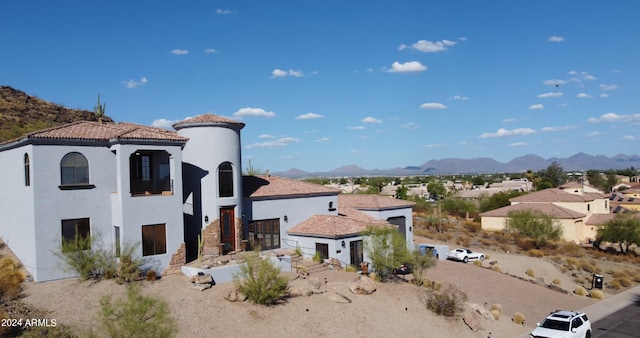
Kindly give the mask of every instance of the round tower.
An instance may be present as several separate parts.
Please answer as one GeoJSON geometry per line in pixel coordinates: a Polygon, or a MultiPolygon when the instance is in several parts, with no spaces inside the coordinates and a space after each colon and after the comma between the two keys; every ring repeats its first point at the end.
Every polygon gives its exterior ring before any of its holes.
{"type": "Polygon", "coordinates": [[[183,181],[185,224],[185,239],[188,255],[195,249],[197,255],[214,255],[233,250],[241,249],[240,242],[243,238],[242,229],[242,195],[241,130],[246,124],[213,114],[205,114],[173,124],[179,135],[189,138],[183,150],[183,181]]]}

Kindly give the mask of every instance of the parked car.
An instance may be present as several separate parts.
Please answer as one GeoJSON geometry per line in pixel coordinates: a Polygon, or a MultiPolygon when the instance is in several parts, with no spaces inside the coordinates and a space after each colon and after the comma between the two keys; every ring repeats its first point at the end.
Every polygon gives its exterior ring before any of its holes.
{"type": "Polygon", "coordinates": [[[529,338],[541,338],[545,337],[552,338],[558,338],[562,337],[567,338],[580,338],[584,337],[589,338],[591,335],[591,324],[586,314],[585,313],[570,311],[556,310],[548,315],[543,321],[542,323],[538,323],[536,328],[529,334],[529,338]]]}
{"type": "Polygon", "coordinates": [[[469,249],[465,248],[457,248],[457,249],[450,251],[447,258],[451,260],[461,261],[465,263],[471,260],[477,260],[484,261],[485,255],[482,253],[474,252],[469,249]]]}
{"type": "Polygon", "coordinates": [[[410,266],[405,264],[404,264],[399,267],[395,269],[394,268],[392,272],[393,274],[402,275],[406,275],[412,273],[412,270],[410,266]]]}

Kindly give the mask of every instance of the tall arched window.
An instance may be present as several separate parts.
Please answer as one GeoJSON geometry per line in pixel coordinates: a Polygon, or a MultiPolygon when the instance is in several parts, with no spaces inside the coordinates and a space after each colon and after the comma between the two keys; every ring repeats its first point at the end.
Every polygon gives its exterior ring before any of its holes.
{"type": "Polygon", "coordinates": [[[61,185],[80,185],[89,184],[89,175],[88,160],[81,154],[76,152],[72,152],[65,155],[62,159],[60,164],[61,174],[61,185]]]}
{"type": "Polygon", "coordinates": [[[230,162],[226,162],[219,165],[218,170],[219,197],[233,197],[234,190],[233,181],[233,168],[230,162]]]}
{"type": "Polygon", "coordinates": [[[24,156],[24,180],[25,186],[30,186],[30,164],[29,155],[25,153],[24,156]]]}

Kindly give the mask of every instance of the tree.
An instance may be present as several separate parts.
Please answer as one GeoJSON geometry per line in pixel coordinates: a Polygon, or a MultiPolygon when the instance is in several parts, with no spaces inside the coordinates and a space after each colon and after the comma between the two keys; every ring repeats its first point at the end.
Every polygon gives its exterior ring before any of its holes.
{"type": "Polygon", "coordinates": [[[637,247],[640,243],[640,219],[633,214],[617,214],[615,218],[605,223],[597,230],[596,243],[609,242],[617,245],[622,253],[626,255],[633,246],[637,247]]]}
{"type": "Polygon", "coordinates": [[[407,248],[405,239],[395,228],[389,227],[380,227],[370,226],[363,235],[367,236],[365,247],[367,254],[373,265],[373,270],[380,280],[384,280],[396,268],[403,264],[411,263],[411,255],[407,248]]]}
{"type": "Polygon", "coordinates": [[[618,183],[618,180],[617,175],[615,171],[611,170],[612,171],[607,172],[606,177],[604,190],[607,193],[611,192],[613,187],[618,183]]]}
{"type": "Polygon", "coordinates": [[[443,201],[442,208],[447,212],[453,215],[463,216],[467,219],[470,213],[471,214],[478,212],[476,206],[473,202],[457,199],[450,198],[443,201]]]}
{"type": "MultiPolygon", "coordinates": [[[[539,175],[541,178],[541,183],[548,182],[553,187],[557,187],[566,182],[566,176],[564,173],[563,169],[560,164],[554,161],[544,170],[540,171],[539,175]]],[[[539,184],[537,189],[542,190],[539,184]]]]}
{"type": "Polygon", "coordinates": [[[403,185],[401,185],[397,187],[396,191],[396,195],[398,199],[407,200],[408,196],[408,188],[403,185]]]}
{"type": "Polygon", "coordinates": [[[513,211],[508,213],[508,217],[506,221],[505,227],[507,231],[527,237],[532,239],[537,249],[545,246],[549,240],[556,240],[561,238],[562,234],[562,228],[558,221],[550,216],[539,211],[533,210],[523,210],[521,211],[513,211]]]}
{"type": "Polygon", "coordinates": [[[435,182],[432,182],[428,183],[427,188],[428,191],[431,196],[437,199],[440,199],[446,195],[446,189],[442,183],[435,182]]]}
{"type": "Polygon", "coordinates": [[[483,198],[480,203],[480,212],[484,212],[496,209],[510,205],[510,199],[519,196],[523,195],[526,193],[518,191],[512,190],[510,191],[502,191],[495,194],[487,198],[483,198]]]}
{"type": "Polygon", "coordinates": [[[599,188],[603,190],[605,189],[605,181],[604,179],[598,170],[588,170],[586,173],[587,179],[589,183],[591,186],[599,188]]]}
{"type": "Polygon", "coordinates": [[[426,273],[428,269],[436,265],[436,260],[431,249],[428,250],[423,254],[417,246],[411,252],[411,261],[409,265],[412,269],[413,280],[414,284],[419,285],[423,285],[425,278],[426,273]]]}

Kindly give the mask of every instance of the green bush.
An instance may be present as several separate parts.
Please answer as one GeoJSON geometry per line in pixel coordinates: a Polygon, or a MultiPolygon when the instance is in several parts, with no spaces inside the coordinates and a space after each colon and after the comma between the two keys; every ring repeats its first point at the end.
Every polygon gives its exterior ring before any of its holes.
{"type": "Polygon", "coordinates": [[[152,338],[159,337],[161,338],[172,337],[177,333],[177,325],[172,317],[170,317],[169,310],[166,302],[160,299],[141,295],[138,285],[133,284],[127,285],[127,295],[126,300],[112,302],[111,296],[104,296],[100,302],[101,306],[100,319],[102,327],[109,337],[133,337],[152,338]]]}
{"type": "Polygon", "coordinates": [[[255,252],[245,255],[245,261],[240,267],[240,273],[234,275],[234,280],[237,290],[246,295],[248,299],[257,304],[269,305],[284,297],[286,293],[287,283],[287,279],[280,276],[280,269],[268,260],[258,256],[258,253],[255,252]]]}
{"type": "Polygon", "coordinates": [[[312,260],[315,262],[319,263],[323,262],[322,252],[315,252],[312,260]]]}
{"type": "Polygon", "coordinates": [[[97,239],[94,235],[85,237],[81,236],[77,233],[73,240],[62,239],[60,246],[57,251],[54,251],[54,255],[61,259],[65,271],[78,273],[81,279],[84,280],[100,275],[103,270],[105,261],[102,252],[98,249],[93,247],[97,239]]]}
{"type": "Polygon", "coordinates": [[[426,308],[435,313],[447,317],[456,317],[464,311],[465,303],[467,300],[467,295],[456,286],[452,284],[448,284],[443,290],[439,291],[433,290],[431,289],[426,291],[426,308]]]}

